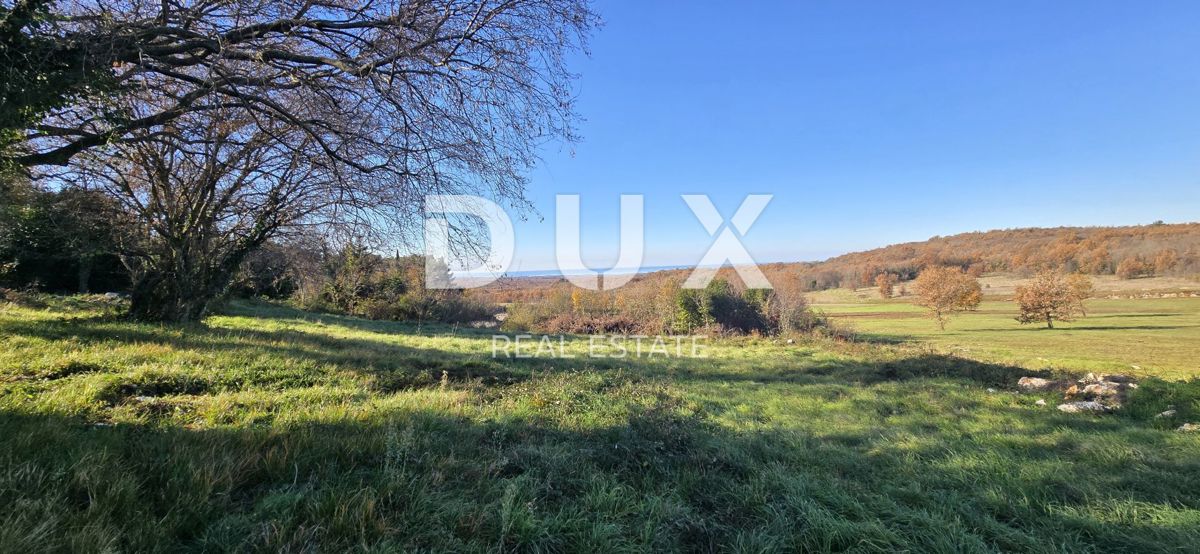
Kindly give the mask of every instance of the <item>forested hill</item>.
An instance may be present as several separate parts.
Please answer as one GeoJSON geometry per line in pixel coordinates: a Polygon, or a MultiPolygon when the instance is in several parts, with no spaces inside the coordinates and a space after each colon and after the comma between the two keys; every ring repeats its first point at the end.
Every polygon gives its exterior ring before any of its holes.
{"type": "MultiPolygon", "coordinates": [[[[1172,224],[1156,223],[1144,226],[1031,228],[973,232],[890,246],[842,255],[820,262],[799,262],[763,264],[761,268],[776,289],[808,291],[842,287],[873,287],[877,275],[892,274],[900,281],[913,280],[920,270],[931,265],[957,266],[977,276],[990,272],[1030,274],[1043,267],[1097,275],[1116,275],[1129,279],[1154,276],[1200,276],[1200,223],[1172,224]]],[[[561,298],[570,298],[570,285],[560,276],[506,278],[473,294],[497,303],[546,299],[559,290],[561,298]]],[[[688,270],[674,269],[643,273],[632,281],[649,290],[668,280],[685,278],[688,270]]],[[[741,282],[728,267],[720,275],[735,282],[741,282]]]]}
{"type": "Polygon", "coordinates": [[[901,279],[911,279],[921,268],[931,265],[956,265],[975,273],[999,271],[1012,272],[1030,272],[1047,266],[1091,274],[1116,274],[1127,279],[1155,275],[1200,275],[1200,223],[1170,224],[1157,223],[1142,226],[1099,227],[1024,228],[965,233],[946,237],[936,236],[926,241],[897,244],[867,251],[851,253],[814,263],[772,264],[768,272],[799,273],[806,288],[826,288],[835,286],[868,285],[881,273],[894,273],[901,279]]]}

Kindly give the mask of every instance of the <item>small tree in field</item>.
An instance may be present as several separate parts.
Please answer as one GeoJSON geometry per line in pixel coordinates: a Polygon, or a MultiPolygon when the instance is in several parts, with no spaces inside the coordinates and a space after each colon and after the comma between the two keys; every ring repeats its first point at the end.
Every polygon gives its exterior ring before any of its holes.
{"type": "Polygon", "coordinates": [[[1072,321],[1078,310],[1081,299],[1069,280],[1059,272],[1049,270],[1038,273],[1029,284],[1017,287],[1014,299],[1019,305],[1020,313],[1016,318],[1021,324],[1046,322],[1047,328],[1053,328],[1054,321],[1072,321]]]}
{"type": "Polygon", "coordinates": [[[1077,273],[1067,277],[1067,283],[1071,291],[1072,297],[1075,303],[1075,307],[1082,316],[1086,317],[1087,313],[1084,301],[1094,295],[1094,285],[1090,277],[1086,275],[1077,273]]]}
{"type": "Polygon", "coordinates": [[[951,314],[977,309],[982,300],[982,288],[976,279],[962,272],[958,267],[931,266],[922,271],[914,282],[914,287],[917,297],[917,304],[926,308],[929,316],[937,322],[940,329],[944,330],[946,322],[951,314]]]}
{"type": "Polygon", "coordinates": [[[894,293],[894,286],[897,280],[896,275],[889,273],[876,275],[874,282],[877,287],[881,298],[887,299],[892,297],[894,293]]]}

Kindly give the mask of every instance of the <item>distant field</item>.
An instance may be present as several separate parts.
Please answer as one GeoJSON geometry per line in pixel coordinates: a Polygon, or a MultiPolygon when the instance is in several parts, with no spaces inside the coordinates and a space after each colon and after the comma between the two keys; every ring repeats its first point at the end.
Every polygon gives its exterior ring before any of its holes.
{"type": "MultiPolygon", "coordinates": [[[[1134,279],[1120,279],[1112,275],[1092,276],[1098,297],[1113,296],[1125,297],[1142,295],[1169,294],[1184,292],[1200,294],[1200,280],[1195,277],[1157,277],[1134,279]]],[[[986,275],[979,279],[986,295],[1010,296],[1015,292],[1015,287],[1029,279],[1008,275],[986,275]]]]}
{"type": "MultiPolygon", "coordinates": [[[[1113,296],[1122,298],[1146,295],[1152,296],[1178,294],[1200,295],[1200,277],[1157,277],[1127,280],[1106,275],[1092,277],[1099,298],[1113,296]]],[[[876,288],[861,288],[855,289],[837,288],[807,293],[807,297],[815,304],[829,304],[875,302],[880,300],[876,288]]],[[[1016,286],[1029,280],[1027,278],[1002,274],[989,274],[978,279],[984,288],[984,296],[1006,298],[1014,294],[1016,286]]],[[[910,285],[912,283],[900,283],[897,288],[910,285]]]]}
{"type": "MultiPolygon", "coordinates": [[[[308,313],[265,304],[237,304],[230,313],[187,327],[136,324],[115,319],[82,301],[39,309],[0,306],[0,552],[211,551],[698,552],[852,551],[859,552],[1185,552],[1200,543],[1200,435],[1174,430],[1200,418],[1200,386],[1146,380],[1120,413],[1104,416],[1060,413],[1055,394],[1018,395],[1013,386],[1025,369],[929,352],[925,347],[744,338],[713,341],[705,359],[589,359],[584,337],[566,337],[567,359],[492,359],[491,332],[371,321],[308,313]],[[1176,415],[1154,418],[1171,405],[1176,415]]],[[[1100,313],[1080,327],[1176,326],[1179,339],[1194,337],[1195,303],[1098,304],[1100,313]]],[[[983,344],[1005,337],[1054,337],[1090,337],[1092,353],[1138,329],[1043,332],[1014,328],[998,313],[956,320],[950,332],[970,337],[969,327],[1017,329],[980,332],[983,344]]],[[[902,323],[912,336],[929,336],[928,325],[899,304],[841,307],[867,327],[902,323]]],[[[1177,369],[1191,346],[1134,334],[1131,343],[1159,344],[1177,369]]]]}
{"type": "Polygon", "coordinates": [[[1200,298],[1148,298],[1144,299],[1094,299],[1087,302],[1088,316],[1069,323],[1060,323],[1052,330],[1033,325],[1021,325],[1015,320],[1016,308],[1012,302],[985,301],[978,312],[962,314],[952,319],[944,332],[909,299],[865,300],[853,303],[826,303],[817,305],[818,309],[848,324],[868,338],[889,341],[933,344],[941,350],[977,359],[1035,369],[1047,368],[1071,371],[1104,371],[1176,379],[1200,378],[1200,298]]]}

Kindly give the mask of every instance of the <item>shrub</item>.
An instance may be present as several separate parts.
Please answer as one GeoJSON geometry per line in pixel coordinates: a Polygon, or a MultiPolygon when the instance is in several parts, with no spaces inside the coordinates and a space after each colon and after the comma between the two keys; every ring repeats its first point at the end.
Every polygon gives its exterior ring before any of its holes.
{"type": "Polygon", "coordinates": [[[500,327],[501,331],[512,332],[530,331],[537,327],[540,323],[546,319],[541,312],[538,305],[524,302],[513,302],[505,310],[505,315],[500,327]]]}
{"type": "Polygon", "coordinates": [[[547,321],[538,329],[546,333],[563,334],[585,334],[589,335],[604,334],[632,334],[641,332],[641,326],[636,322],[617,315],[586,315],[566,313],[554,316],[547,321]]]}
{"type": "Polygon", "coordinates": [[[660,334],[686,334],[698,332],[709,334],[759,334],[768,335],[810,333],[829,326],[828,321],[810,311],[800,292],[786,293],[770,289],[736,289],[728,280],[717,278],[702,289],[681,289],[680,281],[672,279],[629,285],[618,292],[557,290],[541,302],[514,302],[508,305],[501,329],[508,332],[531,331],[551,333],[601,334],[619,333],[660,334]]]}
{"type": "Polygon", "coordinates": [[[876,276],[874,281],[881,298],[887,299],[892,297],[894,294],[894,286],[897,280],[895,274],[884,273],[876,276]]]}
{"type": "Polygon", "coordinates": [[[1117,266],[1116,271],[1118,278],[1127,280],[1145,277],[1152,277],[1154,274],[1154,266],[1140,257],[1124,258],[1117,266]]]}
{"type": "Polygon", "coordinates": [[[674,309],[670,329],[676,333],[687,333],[699,328],[708,324],[707,313],[702,293],[698,290],[692,289],[679,289],[674,295],[674,309]]]}

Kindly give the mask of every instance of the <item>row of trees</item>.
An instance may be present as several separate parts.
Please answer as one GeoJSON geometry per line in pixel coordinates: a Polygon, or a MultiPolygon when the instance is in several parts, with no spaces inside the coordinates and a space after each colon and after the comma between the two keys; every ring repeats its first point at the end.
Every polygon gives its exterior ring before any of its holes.
{"type": "MultiPolygon", "coordinates": [[[[80,190],[107,197],[130,221],[119,252],[131,278],[131,315],[140,319],[187,322],[203,316],[254,252],[296,230],[314,228],[375,243],[418,240],[425,194],[480,193],[521,210],[526,207],[523,184],[541,145],[550,140],[574,141],[573,76],[564,63],[570,53],[584,48],[596,18],[586,0],[328,0],[315,5],[307,0],[166,2],[135,0],[5,0],[0,11],[0,167],[27,175],[44,191],[80,190]]],[[[458,225],[463,243],[477,236],[470,226],[458,225]]]]}
{"type": "MultiPolygon", "coordinates": [[[[1035,323],[1045,323],[1048,328],[1053,328],[1055,321],[1071,321],[1078,315],[1086,316],[1085,300],[1094,295],[1094,285],[1088,276],[1081,274],[1067,274],[1054,270],[1045,270],[1036,274],[1029,283],[1017,287],[1013,300],[1018,304],[1019,314],[1016,319],[1022,324],[1035,323]]],[[[983,300],[982,289],[976,278],[956,267],[944,266],[932,266],[921,272],[913,284],[917,296],[916,303],[926,309],[928,315],[937,322],[940,329],[944,330],[946,322],[953,314],[976,310],[983,300]]]]}

